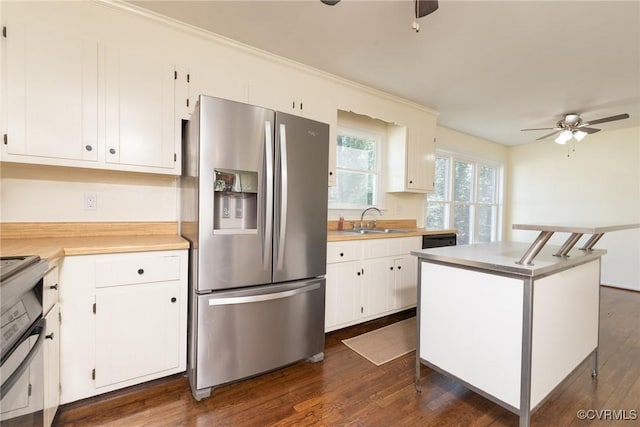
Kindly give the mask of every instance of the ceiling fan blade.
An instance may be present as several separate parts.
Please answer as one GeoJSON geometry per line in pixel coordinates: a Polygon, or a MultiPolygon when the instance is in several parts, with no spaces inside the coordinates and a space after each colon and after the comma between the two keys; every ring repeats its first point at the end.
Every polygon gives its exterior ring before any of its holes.
{"type": "Polygon", "coordinates": [[[626,119],[630,117],[629,114],[624,113],[626,114],[621,114],[613,116],[603,118],[594,120],[584,123],[583,122],[583,126],[588,126],[602,123],[614,121],[619,120],[626,119]]]}
{"type": "Polygon", "coordinates": [[[416,18],[420,18],[432,13],[438,9],[438,0],[416,0],[416,5],[415,9],[416,13],[416,18]]]}
{"type": "Polygon", "coordinates": [[[586,133],[588,134],[592,134],[600,131],[601,129],[586,127],[579,127],[578,126],[577,131],[581,131],[586,133]]]}
{"type": "Polygon", "coordinates": [[[541,140],[550,137],[559,133],[563,130],[561,129],[559,129],[553,132],[538,138],[535,140],[541,140]]]}
{"type": "Polygon", "coordinates": [[[533,128],[521,129],[521,131],[530,131],[547,130],[557,130],[561,128],[553,127],[555,128],[533,128]]]}

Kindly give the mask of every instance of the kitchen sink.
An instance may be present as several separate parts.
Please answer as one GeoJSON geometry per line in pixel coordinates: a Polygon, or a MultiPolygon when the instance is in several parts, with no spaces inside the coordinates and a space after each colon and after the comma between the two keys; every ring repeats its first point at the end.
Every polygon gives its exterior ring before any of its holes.
{"type": "Polygon", "coordinates": [[[342,230],[349,233],[360,234],[376,234],[399,233],[405,233],[413,231],[414,230],[404,229],[399,229],[386,228],[382,229],[372,229],[350,230],[342,230]]]}

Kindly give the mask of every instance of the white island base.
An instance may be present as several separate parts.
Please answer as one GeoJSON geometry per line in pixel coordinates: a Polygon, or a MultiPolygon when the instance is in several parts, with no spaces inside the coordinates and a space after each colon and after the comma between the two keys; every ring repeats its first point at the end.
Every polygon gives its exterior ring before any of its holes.
{"type": "Polygon", "coordinates": [[[420,364],[460,381],[467,387],[520,416],[520,427],[529,426],[531,414],[540,407],[555,388],[589,357],[593,358],[593,376],[597,376],[597,361],[599,316],[600,259],[607,252],[600,250],[576,250],[557,256],[558,248],[546,247],[539,252],[533,264],[525,265],[517,262],[530,245],[525,243],[499,242],[495,243],[429,249],[412,253],[419,257],[418,324],[416,363],[416,388],[420,392],[420,364]]]}

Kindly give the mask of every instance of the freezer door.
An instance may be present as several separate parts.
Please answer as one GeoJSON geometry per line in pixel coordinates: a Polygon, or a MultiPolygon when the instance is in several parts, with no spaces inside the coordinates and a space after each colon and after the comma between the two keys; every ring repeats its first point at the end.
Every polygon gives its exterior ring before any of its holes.
{"type": "Polygon", "coordinates": [[[277,112],[275,128],[275,162],[274,249],[273,273],[274,283],[324,275],[326,270],[327,208],[328,185],[327,180],[329,140],[329,125],[322,123],[283,113],[277,112]]]}
{"type": "Polygon", "coordinates": [[[273,142],[274,112],[263,108],[207,96],[200,96],[198,164],[198,240],[193,252],[197,259],[192,260],[197,269],[194,275],[194,285],[198,291],[227,289],[272,283],[272,222],[274,149],[273,142]]]}
{"type": "Polygon", "coordinates": [[[305,281],[257,287],[246,290],[228,291],[196,296],[197,324],[194,336],[197,341],[195,348],[196,358],[189,357],[195,364],[195,369],[189,369],[190,381],[194,396],[206,397],[210,391],[206,389],[275,369],[294,362],[322,353],[324,346],[324,328],[325,282],[323,278],[305,281]]]}

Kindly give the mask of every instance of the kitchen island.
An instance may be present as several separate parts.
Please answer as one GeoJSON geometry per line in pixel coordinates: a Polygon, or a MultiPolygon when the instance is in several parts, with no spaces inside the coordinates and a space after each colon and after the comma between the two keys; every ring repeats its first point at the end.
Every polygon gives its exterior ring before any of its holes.
{"type": "Polygon", "coordinates": [[[601,258],[607,251],[592,248],[604,232],[639,227],[634,224],[622,226],[582,227],[514,225],[514,228],[541,231],[534,243],[504,242],[437,248],[411,252],[419,259],[418,279],[418,325],[416,363],[416,388],[420,390],[420,364],[461,381],[467,387],[520,416],[520,426],[528,426],[532,414],[561,382],[591,356],[593,365],[592,376],[597,376],[599,316],[599,297],[601,258]],[[544,246],[554,232],[569,232],[570,236],[563,246],[544,246]],[[588,233],[594,235],[579,249],[573,248],[581,236],[588,233]]]}

